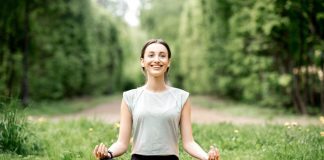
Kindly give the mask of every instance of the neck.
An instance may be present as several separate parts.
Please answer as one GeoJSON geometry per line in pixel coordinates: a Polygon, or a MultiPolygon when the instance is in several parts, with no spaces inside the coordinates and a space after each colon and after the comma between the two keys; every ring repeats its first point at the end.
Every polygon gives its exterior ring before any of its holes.
{"type": "Polygon", "coordinates": [[[148,76],[147,79],[146,85],[146,89],[151,90],[149,91],[157,92],[165,90],[167,86],[164,79],[164,76],[158,77],[154,77],[148,76]]]}

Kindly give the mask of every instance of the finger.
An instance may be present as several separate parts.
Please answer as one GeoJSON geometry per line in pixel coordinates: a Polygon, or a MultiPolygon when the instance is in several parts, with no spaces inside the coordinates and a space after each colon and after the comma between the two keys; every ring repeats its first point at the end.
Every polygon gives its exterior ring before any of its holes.
{"type": "Polygon", "coordinates": [[[102,151],[103,156],[106,156],[104,157],[108,156],[107,149],[108,148],[104,145],[103,145],[102,149],[101,153],[102,151]]]}
{"type": "Polygon", "coordinates": [[[101,149],[101,153],[102,157],[105,157],[106,150],[106,146],[103,144],[101,149]]]}
{"type": "Polygon", "coordinates": [[[214,149],[216,150],[216,160],[220,160],[220,153],[218,148],[214,149]]]}
{"type": "Polygon", "coordinates": [[[96,145],[93,151],[94,156],[97,158],[98,156],[97,152],[98,148],[98,145],[96,145]]]}
{"type": "Polygon", "coordinates": [[[213,154],[212,150],[211,150],[208,155],[208,160],[215,160],[213,154]]]}
{"type": "Polygon", "coordinates": [[[215,151],[218,157],[220,154],[219,149],[217,148],[215,148],[215,151]]]}
{"type": "Polygon", "coordinates": [[[99,147],[97,152],[100,158],[104,157],[103,156],[102,150],[103,146],[103,143],[100,143],[99,147]]]}
{"type": "Polygon", "coordinates": [[[217,154],[215,150],[213,152],[213,156],[215,160],[217,159],[217,154]]]}

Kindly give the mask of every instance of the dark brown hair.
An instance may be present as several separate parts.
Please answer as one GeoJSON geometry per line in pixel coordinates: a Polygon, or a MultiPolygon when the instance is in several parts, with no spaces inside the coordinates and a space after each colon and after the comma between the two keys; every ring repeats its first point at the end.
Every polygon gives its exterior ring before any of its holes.
{"type": "MultiPolygon", "coordinates": [[[[168,57],[170,60],[171,56],[171,51],[168,44],[162,39],[151,39],[147,41],[144,45],[141,51],[141,57],[139,58],[144,58],[145,51],[147,47],[151,44],[156,43],[161,44],[166,47],[166,48],[168,52],[168,57]]],[[[166,73],[168,72],[169,68],[168,66],[166,73]]],[[[142,70],[145,71],[144,67],[142,67],[142,70]]]]}

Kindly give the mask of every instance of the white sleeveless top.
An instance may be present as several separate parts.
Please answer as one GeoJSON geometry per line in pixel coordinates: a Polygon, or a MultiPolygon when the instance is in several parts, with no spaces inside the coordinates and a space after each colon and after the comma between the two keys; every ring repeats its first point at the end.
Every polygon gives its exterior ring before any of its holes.
{"type": "Polygon", "coordinates": [[[182,109],[189,96],[189,93],[183,90],[171,87],[167,87],[166,91],[160,92],[152,92],[148,90],[144,86],[138,88],[127,91],[123,93],[123,100],[127,103],[128,108],[132,115],[132,129],[133,139],[132,154],[151,155],[175,155],[179,157],[179,153],[178,144],[180,129],[180,118],[182,109]]]}

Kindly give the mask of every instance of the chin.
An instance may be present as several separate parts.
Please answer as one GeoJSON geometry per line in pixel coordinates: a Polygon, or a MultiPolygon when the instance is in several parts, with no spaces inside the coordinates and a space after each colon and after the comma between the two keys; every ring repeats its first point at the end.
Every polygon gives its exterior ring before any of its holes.
{"type": "Polygon", "coordinates": [[[150,72],[152,73],[148,73],[148,75],[153,77],[156,78],[164,76],[164,72],[158,73],[154,73],[150,72]]]}

